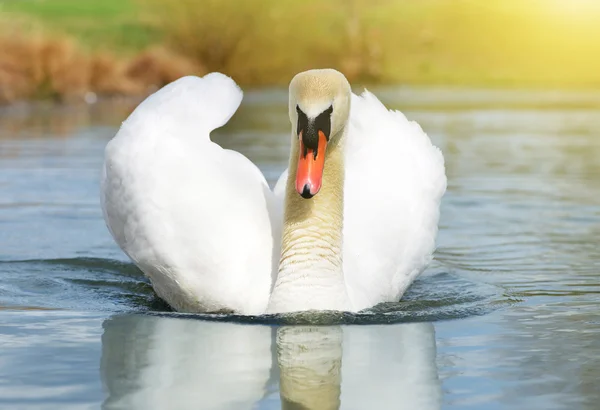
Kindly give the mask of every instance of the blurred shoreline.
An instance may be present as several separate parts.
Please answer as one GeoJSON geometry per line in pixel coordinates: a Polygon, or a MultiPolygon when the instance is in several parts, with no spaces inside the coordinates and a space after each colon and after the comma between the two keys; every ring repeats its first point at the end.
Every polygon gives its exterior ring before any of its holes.
{"type": "MultiPolygon", "coordinates": [[[[446,113],[489,116],[490,121],[506,115],[544,115],[562,117],[569,115],[570,120],[562,125],[585,135],[588,131],[578,125],[596,117],[600,106],[600,90],[526,90],[428,86],[379,86],[368,87],[388,108],[401,110],[411,121],[426,117],[430,120],[446,113]]],[[[92,127],[108,127],[112,129],[130,115],[139,104],[142,97],[113,96],[109,97],[100,97],[92,104],[80,101],[57,102],[50,100],[37,100],[21,101],[6,105],[0,105],[0,141],[13,138],[16,134],[21,138],[45,138],[49,135],[65,137],[78,135],[80,131],[92,127]]],[[[218,130],[215,135],[226,134],[242,129],[252,129],[259,133],[267,125],[284,133],[289,126],[287,111],[287,87],[244,87],[244,99],[239,109],[222,131],[218,130]]],[[[363,86],[355,86],[352,91],[359,93],[363,91],[363,86]]],[[[524,130],[533,125],[522,124],[524,130]]],[[[533,124],[538,131],[541,125],[533,124]]]]}
{"type": "Polygon", "coordinates": [[[327,2],[308,0],[301,2],[270,0],[178,0],[86,0],[0,0],[0,105],[29,100],[91,103],[109,97],[142,97],[184,75],[203,75],[208,72],[219,71],[229,75],[244,88],[286,85],[295,73],[311,68],[332,67],[342,71],[353,84],[382,85],[440,86],[496,89],[573,90],[600,90],[600,5],[584,0],[565,2],[557,0],[492,0],[485,2],[470,0],[334,0],[327,2]]]}

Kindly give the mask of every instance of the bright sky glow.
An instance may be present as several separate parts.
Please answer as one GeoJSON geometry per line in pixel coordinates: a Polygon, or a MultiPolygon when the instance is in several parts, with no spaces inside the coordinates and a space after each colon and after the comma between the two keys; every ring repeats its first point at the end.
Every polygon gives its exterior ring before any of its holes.
{"type": "Polygon", "coordinates": [[[584,14],[592,12],[600,12],[600,0],[551,0],[547,2],[551,4],[557,9],[566,13],[575,14],[584,14]]]}

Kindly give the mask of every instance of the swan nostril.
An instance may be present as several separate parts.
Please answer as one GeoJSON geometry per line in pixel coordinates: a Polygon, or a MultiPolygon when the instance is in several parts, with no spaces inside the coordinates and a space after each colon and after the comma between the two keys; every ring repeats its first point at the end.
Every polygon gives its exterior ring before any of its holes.
{"type": "Polygon", "coordinates": [[[309,199],[313,197],[313,195],[310,191],[310,187],[309,184],[305,184],[303,188],[303,192],[301,194],[302,197],[306,199],[309,199]]]}

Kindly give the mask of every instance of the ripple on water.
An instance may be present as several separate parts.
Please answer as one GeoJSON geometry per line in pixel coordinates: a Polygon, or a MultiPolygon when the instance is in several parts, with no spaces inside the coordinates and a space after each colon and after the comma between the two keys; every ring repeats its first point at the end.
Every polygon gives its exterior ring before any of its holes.
{"type": "Polygon", "coordinates": [[[249,316],[230,314],[193,314],[173,312],[147,312],[148,314],[194,320],[235,322],[250,324],[289,325],[317,325],[362,324],[360,325],[424,322],[456,319],[486,314],[518,301],[505,293],[503,289],[492,285],[469,281],[458,275],[443,271],[420,276],[412,285],[400,302],[380,304],[372,308],[356,313],[331,311],[249,316]]]}
{"type": "Polygon", "coordinates": [[[399,303],[385,303],[358,313],[338,312],[307,312],[288,314],[249,316],[226,314],[191,314],[172,312],[167,305],[156,296],[149,282],[135,265],[126,262],[97,258],[71,258],[66,259],[12,261],[0,262],[6,277],[0,285],[0,305],[16,308],[26,307],[91,311],[130,311],[179,318],[214,321],[265,324],[307,324],[316,325],[347,324],[374,324],[446,320],[486,314],[511,302],[511,298],[507,296],[501,288],[492,285],[474,282],[442,269],[422,275],[411,287],[399,303]]]}
{"type": "Polygon", "coordinates": [[[66,258],[64,259],[50,259],[11,261],[0,262],[3,278],[0,284],[0,305],[17,309],[26,307],[31,308],[61,309],[85,311],[126,311],[167,310],[168,306],[156,296],[149,282],[134,264],[114,260],[98,258],[66,258]]]}

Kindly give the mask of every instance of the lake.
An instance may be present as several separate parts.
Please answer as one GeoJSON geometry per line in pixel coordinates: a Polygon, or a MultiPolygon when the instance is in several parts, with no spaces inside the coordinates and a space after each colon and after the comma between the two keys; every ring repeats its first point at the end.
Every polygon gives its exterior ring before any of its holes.
{"type": "MultiPolygon", "coordinates": [[[[335,325],[324,326],[220,317],[214,319],[173,313],[154,294],[148,282],[115,245],[102,220],[98,183],[105,145],[135,105],[135,101],[104,101],[91,106],[19,105],[0,109],[0,354],[0,408],[21,409],[390,409],[597,409],[600,398],[600,168],[600,92],[579,92],[394,87],[372,89],[388,106],[403,110],[409,119],[418,121],[445,155],[448,189],[443,201],[437,250],[435,260],[399,303],[375,308],[370,315],[341,317],[335,325]]],[[[287,165],[289,124],[285,89],[247,91],[242,107],[227,126],[215,133],[215,141],[240,151],[260,166],[271,185],[287,165]]]]}

